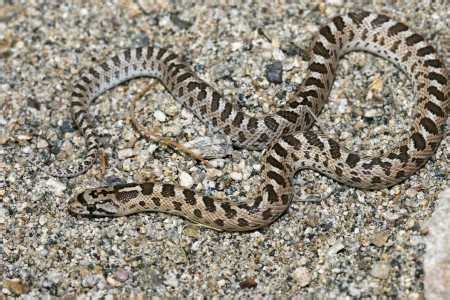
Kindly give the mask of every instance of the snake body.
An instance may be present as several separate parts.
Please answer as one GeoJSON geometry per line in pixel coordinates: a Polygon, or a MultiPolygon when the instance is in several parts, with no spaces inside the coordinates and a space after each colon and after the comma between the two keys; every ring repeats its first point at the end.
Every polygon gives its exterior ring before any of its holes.
{"type": "Polygon", "coordinates": [[[245,231],[267,226],[280,216],[288,207],[293,197],[292,177],[301,169],[312,169],[349,186],[366,189],[380,189],[394,185],[406,179],[423,166],[436,150],[444,135],[448,104],[448,77],[446,69],[433,47],[426,43],[421,35],[414,32],[406,25],[381,14],[358,11],[341,16],[336,16],[326,25],[321,28],[311,47],[311,57],[307,76],[290,101],[276,112],[257,117],[252,117],[244,113],[234,101],[229,101],[207,83],[200,79],[177,55],[166,49],[153,47],[145,47],[130,49],[84,72],[73,84],[71,107],[74,121],[86,139],[87,157],[79,164],[67,169],[47,169],[49,173],[62,177],[73,177],[87,171],[97,159],[99,145],[88,111],[89,102],[107,90],[131,78],[147,76],[159,79],[175,99],[185,105],[197,115],[217,129],[230,136],[236,146],[252,149],[266,149],[262,159],[262,183],[258,195],[244,204],[237,204],[227,199],[219,199],[201,194],[174,184],[157,182],[135,183],[86,190],[71,199],[69,209],[72,213],[85,216],[121,216],[144,211],[155,211],[175,214],[219,230],[245,231]],[[327,100],[333,83],[339,58],[351,51],[366,51],[382,57],[390,61],[407,74],[412,81],[416,100],[410,132],[397,146],[378,156],[364,157],[343,147],[335,140],[309,128],[314,122],[312,115],[319,114],[327,100]]]}

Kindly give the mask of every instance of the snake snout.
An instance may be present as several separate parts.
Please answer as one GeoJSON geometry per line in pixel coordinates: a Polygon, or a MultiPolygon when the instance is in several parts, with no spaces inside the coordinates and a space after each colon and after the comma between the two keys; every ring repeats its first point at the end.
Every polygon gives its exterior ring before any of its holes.
{"type": "Polygon", "coordinates": [[[68,210],[71,215],[84,215],[88,213],[87,207],[83,205],[75,198],[73,199],[71,199],[68,206],[68,210]]]}

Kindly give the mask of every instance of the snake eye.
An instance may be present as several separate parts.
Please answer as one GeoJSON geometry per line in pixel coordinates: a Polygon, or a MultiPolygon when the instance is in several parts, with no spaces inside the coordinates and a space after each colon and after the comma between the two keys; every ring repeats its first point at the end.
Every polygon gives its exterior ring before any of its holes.
{"type": "Polygon", "coordinates": [[[88,205],[90,206],[87,206],[87,211],[88,209],[89,213],[92,213],[96,211],[96,207],[92,205],[88,205]]]}

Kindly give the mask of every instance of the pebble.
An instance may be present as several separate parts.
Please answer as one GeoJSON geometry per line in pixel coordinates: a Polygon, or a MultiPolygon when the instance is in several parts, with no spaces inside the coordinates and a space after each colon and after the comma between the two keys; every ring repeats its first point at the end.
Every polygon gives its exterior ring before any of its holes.
{"type": "Polygon", "coordinates": [[[174,25],[181,29],[187,29],[192,26],[192,23],[188,21],[180,19],[177,14],[172,13],[170,18],[174,25]]]}
{"type": "Polygon", "coordinates": [[[371,270],[370,273],[372,276],[381,279],[386,279],[388,276],[391,268],[389,264],[384,262],[378,262],[373,265],[371,270]]]}
{"type": "Polygon", "coordinates": [[[7,143],[9,139],[9,135],[6,133],[0,130],[0,145],[3,145],[7,143]]]}
{"type": "Polygon", "coordinates": [[[380,117],[385,113],[382,110],[374,108],[369,109],[364,111],[364,116],[368,118],[380,117]]]}
{"type": "Polygon", "coordinates": [[[226,284],[226,280],[222,279],[221,278],[218,282],[217,280],[217,286],[220,288],[224,287],[226,284]]]}
{"type": "Polygon", "coordinates": [[[37,148],[39,149],[43,149],[48,147],[48,143],[47,141],[43,139],[39,139],[37,143],[37,148]]]}
{"type": "Polygon", "coordinates": [[[47,222],[47,217],[45,215],[41,215],[39,218],[39,221],[38,221],[41,226],[45,225],[47,222]]]}
{"type": "Polygon", "coordinates": [[[28,141],[32,139],[32,135],[28,134],[20,134],[16,136],[17,140],[22,141],[28,141]]]}
{"type": "Polygon", "coordinates": [[[8,280],[3,280],[2,285],[7,289],[17,295],[20,295],[25,294],[29,291],[29,287],[23,282],[19,279],[12,279],[10,280],[6,279],[8,280]]]}
{"type": "Polygon", "coordinates": [[[157,121],[161,122],[165,122],[167,119],[167,118],[164,112],[160,111],[161,110],[157,110],[154,112],[154,116],[157,121]]]}
{"type": "Polygon", "coordinates": [[[66,185],[63,183],[53,178],[49,178],[49,179],[45,181],[45,184],[49,189],[50,190],[57,195],[60,196],[64,195],[64,191],[66,190],[66,185]]]}
{"type": "Polygon", "coordinates": [[[131,148],[126,148],[118,151],[118,158],[122,160],[128,158],[133,157],[135,154],[134,150],[131,148]]]}
{"type": "Polygon", "coordinates": [[[383,247],[388,239],[389,238],[389,234],[385,232],[377,232],[371,239],[371,243],[376,246],[379,247],[383,247]]]}
{"type": "Polygon", "coordinates": [[[293,272],[292,275],[295,280],[300,286],[300,287],[304,287],[310,284],[312,277],[311,273],[307,268],[303,267],[298,267],[300,268],[296,268],[293,272]]]}
{"type": "Polygon", "coordinates": [[[110,276],[106,278],[106,282],[112,287],[118,287],[122,286],[122,282],[119,281],[114,278],[115,277],[110,276]]]}
{"type": "Polygon", "coordinates": [[[0,207],[0,224],[5,224],[6,222],[7,215],[7,211],[6,208],[0,207]]]}
{"type": "Polygon", "coordinates": [[[31,154],[33,151],[33,149],[29,146],[28,145],[22,148],[22,153],[29,154],[31,154]]]}
{"type": "Polygon", "coordinates": [[[277,61],[283,61],[285,59],[285,55],[281,49],[279,48],[274,48],[272,54],[274,60],[277,61]]]}
{"type": "Polygon", "coordinates": [[[206,174],[207,177],[211,179],[218,178],[216,177],[221,177],[223,174],[224,173],[220,170],[212,168],[208,168],[206,174]]]}
{"type": "Polygon", "coordinates": [[[281,84],[283,80],[282,78],[283,68],[281,61],[275,61],[275,62],[266,66],[266,78],[269,82],[279,84],[281,84]]]}
{"type": "Polygon", "coordinates": [[[425,287],[425,295],[426,299],[450,299],[450,229],[450,187],[447,187],[444,191],[439,194],[436,203],[433,214],[428,222],[429,228],[429,234],[426,238],[426,251],[423,264],[425,275],[424,283],[425,287]]]}
{"type": "Polygon", "coordinates": [[[102,275],[96,274],[90,274],[92,275],[88,275],[82,278],[81,284],[84,288],[85,287],[91,288],[95,286],[99,283],[104,280],[104,277],[102,275]]]}
{"type": "Polygon", "coordinates": [[[239,285],[241,289],[250,288],[254,288],[258,285],[257,284],[256,278],[252,277],[247,277],[249,278],[246,278],[242,281],[239,284],[239,285]]]}
{"type": "Polygon", "coordinates": [[[342,6],[344,4],[344,0],[326,0],[326,4],[337,6],[342,6]]]}
{"type": "Polygon", "coordinates": [[[47,277],[46,277],[49,282],[53,284],[58,284],[61,280],[63,277],[62,273],[61,272],[51,271],[47,274],[47,277]]]}
{"type": "Polygon", "coordinates": [[[387,220],[391,221],[395,221],[401,217],[402,216],[398,213],[390,212],[391,211],[387,211],[383,213],[383,215],[387,220]]]}
{"type": "Polygon", "coordinates": [[[179,282],[175,275],[172,273],[170,273],[165,276],[166,280],[163,282],[167,285],[173,287],[177,287],[179,284],[179,282]]]}
{"type": "Polygon", "coordinates": [[[198,226],[192,225],[187,225],[184,229],[183,231],[184,235],[185,235],[192,238],[199,238],[200,236],[200,234],[198,226]]]}
{"type": "Polygon", "coordinates": [[[118,280],[122,282],[124,282],[128,279],[130,274],[129,271],[123,268],[119,268],[114,274],[114,277],[118,280]]]}
{"type": "Polygon", "coordinates": [[[336,256],[339,252],[345,248],[345,245],[341,242],[337,242],[331,246],[328,250],[327,254],[331,257],[336,256]]]}
{"type": "Polygon", "coordinates": [[[231,51],[236,51],[242,48],[243,47],[243,43],[239,41],[237,42],[235,42],[231,43],[231,51]]]}
{"type": "Polygon", "coordinates": [[[179,184],[183,187],[187,188],[191,188],[193,186],[194,182],[192,176],[187,173],[183,171],[182,170],[179,174],[179,184]]]}
{"type": "Polygon", "coordinates": [[[244,178],[243,177],[242,173],[238,172],[231,172],[230,175],[231,178],[236,181],[240,181],[244,178]]]}

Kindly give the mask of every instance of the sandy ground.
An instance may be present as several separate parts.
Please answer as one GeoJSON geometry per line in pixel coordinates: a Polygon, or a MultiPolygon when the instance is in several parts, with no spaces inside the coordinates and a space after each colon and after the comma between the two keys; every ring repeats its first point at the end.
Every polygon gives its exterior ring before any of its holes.
{"type": "MultiPolygon", "coordinates": [[[[236,5],[214,4],[195,4],[179,1],[41,1],[29,0],[0,5],[0,170],[0,298],[11,296],[30,298],[46,295],[71,297],[77,295],[101,296],[112,295],[175,297],[278,298],[294,297],[305,299],[362,297],[420,299],[424,297],[423,261],[428,220],[433,212],[437,195],[448,185],[448,137],[444,139],[434,158],[414,176],[394,188],[371,192],[350,188],[307,170],[296,176],[296,198],[289,211],[269,227],[252,233],[222,233],[194,226],[182,218],[161,214],[140,214],[125,218],[91,220],[69,216],[66,209],[69,197],[86,188],[153,177],[170,182],[190,179],[198,189],[229,196],[242,202],[258,183],[260,152],[230,149],[227,157],[213,160],[212,166],[205,166],[185,155],[167,147],[141,138],[128,121],[131,99],[152,80],[146,79],[135,80],[101,96],[91,108],[109,163],[106,174],[101,174],[99,166],[75,179],[57,179],[42,173],[36,165],[48,160],[72,160],[81,157],[84,140],[73,127],[69,113],[70,81],[79,71],[125,48],[151,44],[167,47],[185,57],[202,77],[228,96],[237,98],[251,113],[267,112],[284,103],[295,86],[301,83],[307,65],[309,44],[321,25],[334,16],[359,8],[395,16],[420,32],[448,59],[450,49],[449,10],[444,1],[360,1],[358,6],[344,0],[284,2],[236,5]],[[283,83],[269,83],[265,69],[277,59],[283,64],[283,83]]],[[[413,103],[410,83],[405,75],[384,60],[362,53],[352,53],[341,62],[330,102],[319,118],[324,129],[348,147],[370,154],[388,147],[407,133],[413,103]]],[[[187,110],[176,103],[157,83],[152,91],[138,103],[140,121],[181,143],[187,142],[208,134],[207,128],[187,110]]]]}

